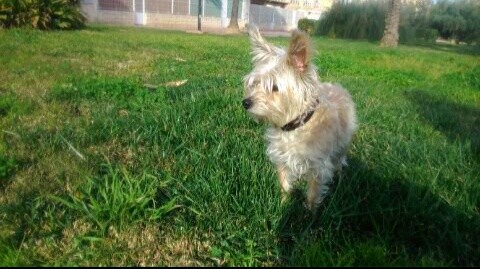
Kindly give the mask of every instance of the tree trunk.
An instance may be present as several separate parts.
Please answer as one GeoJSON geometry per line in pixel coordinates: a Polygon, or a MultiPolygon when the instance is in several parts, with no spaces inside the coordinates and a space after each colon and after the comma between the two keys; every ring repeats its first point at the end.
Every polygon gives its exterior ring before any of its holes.
{"type": "Polygon", "coordinates": [[[400,12],[401,0],[390,0],[389,9],[386,17],[384,34],[381,40],[380,46],[385,47],[397,47],[399,38],[399,30],[400,12]]]}
{"type": "Polygon", "coordinates": [[[232,33],[239,32],[238,17],[239,4],[239,0],[233,0],[232,6],[231,17],[230,23],[229,23],[227,31],[232,33]]]}

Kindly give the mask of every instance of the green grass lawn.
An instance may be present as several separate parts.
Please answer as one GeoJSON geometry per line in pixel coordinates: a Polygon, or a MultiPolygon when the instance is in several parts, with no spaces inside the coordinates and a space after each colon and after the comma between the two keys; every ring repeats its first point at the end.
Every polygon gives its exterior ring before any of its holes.
{"type": "MultiPolygon", "coordinates": [[[[302,184],[287,203],[280,205],[280,190],[273,165],[267,160],[263,135],[265,127],[254,122],[241,107],[243,77],[251,69],[247,36],[198,35],[139,28],[93,26],[81,31],[55,32],[20,30],[0,31],[0,266],[23,265],[128,265],[317,266],[480,265],[480,56],[472,48],[449,46],[401,46],[396,49],[382,49],[373,43],[315,38],[315,62],[322,80],[340,83],[350,91],[357,106],[359,127],[349,154],[349,165],[342,178],[338,178],[314,220],[303,204],[302,184]],[[179,87],[165,86],[169,81],[188,81],[179,87]]],[[[287,38],[267,38],[273,43],[286,47],[287,38]]]]}

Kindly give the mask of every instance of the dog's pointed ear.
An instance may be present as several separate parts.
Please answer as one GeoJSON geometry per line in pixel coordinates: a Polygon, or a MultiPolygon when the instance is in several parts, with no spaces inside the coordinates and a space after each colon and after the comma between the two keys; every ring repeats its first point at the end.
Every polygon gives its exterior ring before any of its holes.
{"type": "Polygon", "coordinates": [[[296,70],[302,74],[307,68],[309,64],[310,60],[312,47],[310,41],[309,37],[304,33],[298,30],[293,30],[292,35],[288,51],[288,63],[296,70]]]}
{"type": "Polygon", "coordinates": [[[248,33],[250,40],[252,50],[253,60],[256,63],[261,61],[266,60],[270,57],[278,54],[277,48],[265,41],[265,40],[260,33],[258,27],[253,24],[248,24],[247,27],[248,33]]]}

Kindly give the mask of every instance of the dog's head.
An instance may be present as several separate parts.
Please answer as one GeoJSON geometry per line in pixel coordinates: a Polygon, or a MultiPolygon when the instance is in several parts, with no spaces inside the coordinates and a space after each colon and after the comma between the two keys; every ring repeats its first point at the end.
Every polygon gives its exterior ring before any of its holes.
{"type": "Polygon", "coordinates": [[[242,102],[243,107],[257,120],[269,122],[276,126],[282,126],[303,111],[318,80],[314,66],[310,63],[311,55],[311,47],[309,37],[305,34],[297,30],[293,31],[288,49],[279,48],[265,41],[256,26],[249,26],[249,34],[252,52],[253,69],[244,79],[245,96],[242,102]]]}

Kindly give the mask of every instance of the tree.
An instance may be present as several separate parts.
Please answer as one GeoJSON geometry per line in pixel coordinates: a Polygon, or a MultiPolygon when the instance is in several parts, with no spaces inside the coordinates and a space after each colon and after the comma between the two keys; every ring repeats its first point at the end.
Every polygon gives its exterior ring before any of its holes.
{"type": "Polygon", "coordinates": [[[231,15],[231,19],[227,29],[230,32],[239,32],[238,17],[239,4],[239,0],[233,0],[232,7],[231,15]]]}
{"type": "Polygon", "coordinates": [[[444,0],[442,1],[438,1],[436,5],[432,8],[431,17],[431,26],[437,30],[442,38],[455,40],[455,42],[480,43],[480,2],[477,0],[464,0],[450,1],[444,0]]]}
{"type": "Polygon", "coordinates": [[[398,45],[399,35],[400,8],[401,4],[401,0],[390,0],[389,10],[388,10],[385,22],[385,29],[383,37],[382,37],[380,45],[383,47],[395,47],[398,45]]]}

